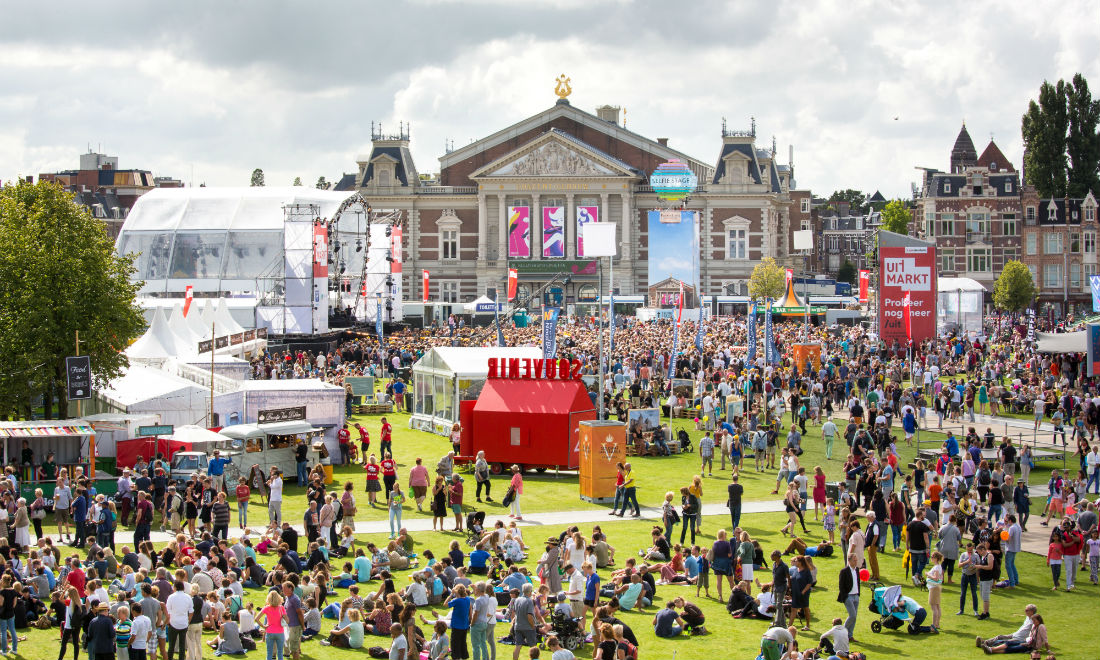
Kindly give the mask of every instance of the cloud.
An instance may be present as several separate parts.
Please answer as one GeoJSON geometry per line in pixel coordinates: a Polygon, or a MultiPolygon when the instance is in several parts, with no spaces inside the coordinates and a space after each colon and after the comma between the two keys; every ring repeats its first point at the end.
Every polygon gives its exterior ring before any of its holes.
{"type": "Polygon", "coordinates": [[[665,257],[660,259],[657,265],[658,270],[673,273],[685,271],[689,273],[693,270],[693,265],[691,260],[673,257],[665,257]]]}
{"type": "Polygon", "coordinates": [[[0,179],[75,167],[78,154],[90,145],[118,156],[122,167],[138,167],[214,185],[245,185],[253,167],[262,167],[272,183],[340,177],[369,146],[371,120],[411,122],[413,152],[420,172],[436,172],[446,139],[460,146],[552,106],[554,78],[563,72],[572,78],[572,104],[590,111],[604,103],[622,105],[628,127],[709,163],[717,160],[723,117],[731,128],[747,127],[755,116],[761,148],[775,136],[782,161],[792,143],[797,183],[820,194],[848,187],[907,197],[918,166],[946,168],[949,150],[964,118],[980,151],[991,133],[1017,167],[1021,160],[1020,116],[1044,79],[1068,78],[1079,71],[1100,86],[1100,52],[1093,37],[1093,3],[1036,1],[1027,12],[1007,11],[1003,4],[954,1],[938,6],[821,0],[815,2],[733,3],[711,0],[693,4],[690,11],[667,3],[561,0],[518,4],[499,0],[375,3],[335,0],[326,3],[198,2],[161,5],[104,0],[98,3],[27,4],[5,14],[0,35],[0,179]]]}

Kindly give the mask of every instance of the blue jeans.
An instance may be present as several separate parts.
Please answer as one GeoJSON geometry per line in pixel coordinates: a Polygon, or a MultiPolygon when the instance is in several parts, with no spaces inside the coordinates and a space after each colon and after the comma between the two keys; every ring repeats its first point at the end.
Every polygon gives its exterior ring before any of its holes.
{"type": "Polygon", "coordinates": [[[18,640],[15,625],[15,617],[4,619],[0,619],[0,652],[6,654],[8,650],[7,636],[10,635],[12,644],[11,649],[13,654],[17,654],[18,640]]]}
{"type": "Polygon", "coordinates": [[[668,635],[661,635],[659,636],[669,638],[676,637],[681,635],[683,631],[681,626],[674,624],[671,628],[668,635]]]}
{"type": "Polygon", "coordinates": [[[640,513],[639,504],[636,495],[636,487],[624,487],[624,493],[621,512],[625,514],[627,507],[632,505],[632,509],[634,513],[640,513]]]}
{"type": "Polygon", "coordinates": [[[962,572],[960,586],[960,611],[965,610],[965,604],[968,585],[970,590],[973,608],[975,612],[978,610],[978,600],[977,595],[978,575],[968,575],[962,572]]]}
{"type": "Polygon", "coordinates": [[[1003,513],[1003,506],[999,504],[997,505],[990,505],[989,510],[989,518],[992,523],[995,523],[999,520],[1003,513]]]}
{"type": "Polygon", "coordinates": [[[911,561],[912,569],[911,574],[915,576],[920,575],[928,562],[928,556],[927,552],[911,552],[911,561]]]}
{"type": "Polygon", "coordinates": [[[296,462],[297,480],[299,486],[305,487],[308,482],[308,461],[296,462]]]}
{"type": "Polygon", "coordinates": [[[488,639],[489,632],[489,627],[487,623],[475,623],[471,625],[470,634],[473,656],[474,660],[490,660],[490,651],[488,639]]]}
{"type": "Polygon", "coordinates": [[[731,505],[730,510],[732,529],[736,529],[739,525],[740,520],[741,516],[741,503],[731,505]]]}
{"type": "Polygon", "coordinates": [[[402,525],[402,509],[398,507],[396,508],[391,506],[389,509],[389,524],[391,532],[391,539],[396,535],[396,531],[400,529],[402,525]],[[396,521],[396,527],[395,524],[395,519],[396,521]]]}
{"type": "Polygon", "coordinates": [[[623,487],[619,486],[620,487],[616,487],[614,503],[613,504],[612,512],[617,511],[625,495],[623,487]]]}
{"type": "Polygon", "coordinates": [[[1090,486],[1093,486],[1093,494],[1100,494],[1100,469],[1094,469],[1092,473],[1088,477],[1085,490],[1088,491],[1090,486]]]}
{"type": "Polygon", "coordinates": [[[247,516],[248,502],[238,502],[238,517],[239,527],[243,530],[247,525],[247,516]]]}
{"type": "Polygon", "coordinates": [[[928,614],[926,608],[920,607],[913,616],[910,626],[912,631],[923,633],[931,632],[931,627],[921,625],[926,619],[928,614]]]}
{"type": "Polygon", "coordinates": [[[901,540],[901,525],[897,524],[891,524],[892,537],[893,549],[898,550],[901,540]]]}
{"type": "Polygon", "coordinates": [[[265,646],[266,644],[265,660],[283,660],[283,653],[285,641],[284,634],[267,633],[265,636],[265,646]]]}
{"type": "Polygon", "coordinates": [[[1015,563],[1017,552],[1005,551],[1005,567],[1007,575],[1007,579],[1010,586],[1017,586],[1019,583],[1019,578],[1015,563]]]}

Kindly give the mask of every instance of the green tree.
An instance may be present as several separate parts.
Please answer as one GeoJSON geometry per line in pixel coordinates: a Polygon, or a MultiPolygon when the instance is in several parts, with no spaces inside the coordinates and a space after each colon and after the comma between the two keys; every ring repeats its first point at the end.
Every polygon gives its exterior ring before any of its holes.
{"type": "Polygon", "coordinates": [[[778,265],[773,257],[767,257],[754,267],[748,283],[749,296],[753,300],[777,299],[785,293],[785,270],[778,265]]]}
{"type": "Polygon", "coordinates": [[[905,203],[900,200],[891,200],[884,208],[882,212],[882,228],[892,232],[907,235],[909,224],[911,220],[911,214],[905,203]]]}
{"type": "Polygon", "coordinates": [[[146,322],[134,302],[140,283],[133,282],[133,257],[117,255],[102,223],[73,201],[73,196],[51,182],[20,182],[0,188],[0,366],[0,416],[27,417],[38,394],[44,399],[46,418],[52,418],[54,397],[59,400],[58,417],[68,414],[65,389],[65,357],[74,355],[77,331],[80,339],[80,355],[90,355],[95,387],[120,374],[128,362],[123,350],[143,329],[146,322]]]}
{"type": "Polygon", "coordinates": [[[1086,79],[1079,73],[1073,77],[1071,84],[1066,86],[1067,98],[1068,132],[1066,143],[1066,152],[1069,163],[1067,191],[1070,197],[1084,198],[1090,191],[1100,195],[1100,112],[1100,100],[1093,100],[1086,79]]]}
{"type": "Polygon", "coordinates": [[[295,186],[303,186],[302,182],[301,177],[295,177],[295,178],[292,185],[295,186]]]}
{"type": "Polygon", "coordinates": [[[850,284],[854,284],[858,274],[855,265],[846,259],[845,260],[838,270],[836,276],[837,282],[846,282],[850,284]]]}
{"type": "Polygon", "coordinates": [[[841,202],[848,202],[852,211],[858,213],[862,212],[866,203],[866,195],[858,190],[850,189],[834,191],[828,200],[830,203],[841,202]]]}
{"type": "Polygon", "coordinates": [[[329,189],[330,185],[326,180],[325,176],[320,176],[315,186],[316,189],[326,190],[329,189]]]}
{"type": "Polygon", "coordinates": [[[252,171],[250,185],[252,187],[263,187],[265,184],[264,173],[261,168],[257,168],[252,171]]]}
{"type": "Polygon", "coordinates": [[[1027,182],[1035,187],[1040,197],[1063,197],[1066,193],[1067,178],[1066,137],[1068,122],[1066,99],[1066,84],[1060,80],[1056,85],[1045,81],[1040,88],[1038,103],[1032,99],[1022,119],[1021,129],[1025,148],[1024,162],[1027,182]]]}
{"type": "Polygon", "coordinates": [[[1026,265],[1016,259],[1006,264],[994,284],[993,299],[997,308],[1014,313],[1020,313],[1029,306],[1037,293],[1032,277],[1031,272],[1026,265]]]}

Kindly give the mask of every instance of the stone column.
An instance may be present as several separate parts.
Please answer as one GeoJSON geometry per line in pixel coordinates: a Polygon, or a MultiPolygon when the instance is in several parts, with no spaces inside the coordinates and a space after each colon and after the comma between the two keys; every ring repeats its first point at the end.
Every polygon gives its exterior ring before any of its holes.
{"type": "MultiPolygon", "coordinates": [[[[487,233],[487,219],[486,198],[485,194],[479,194],[478,199],[478,230],[479,234],[478,253],[478,258],[479,262],[485,262],[487,255],[487,248],[488,244],[487,233]]],[[[440,259],[442,259],[442,246],[440,246],[440,259]]]]}
{"type": "Polygon", "coordinates": [[[569,192],[566,196],[566,206],[564,234],[566,243],[566,259],[576,259],[576,241],[577,235],[576,214],[574,204],[574,194],[569,192]]]}
{"type": "Polygon", "coordinates": [[[622,224],[622,231],[620,255],[625,266],[623,279],[620,287],[624,294],[635,294],[635,275],[634,271],[635,257],[635,245],[637,232],[635,226],[635,214],[631,193],[619,193],[619,198],[621,206],[622,224]]]}
{"type": "Polygon", "coordinates": [[[531,248],[532,258],[537,259],[542,259],[543,252],[543,238],[542,215],[539,202],[540,198],[540,193],[532,193],[531,198],[531,224],[532,244],[531,248]]]}
{"type": "MultiPolygon", "coordinates": [[[[498,261],[506,261],[508,257],[508,223],[505,193],[497,195],[498,201],[499,230],[500,241],[499,239],[500,251],[498,257],[498,261]]],[[[497,276],[494,273],[493,277],[497,276]]]]}

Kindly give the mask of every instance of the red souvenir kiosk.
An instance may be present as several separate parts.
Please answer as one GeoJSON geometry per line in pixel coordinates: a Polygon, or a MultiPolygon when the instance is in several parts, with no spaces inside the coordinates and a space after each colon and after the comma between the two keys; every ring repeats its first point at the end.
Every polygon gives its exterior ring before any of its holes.
{"type": "Polygon", "coordinates": [[[580,378],[578,361],[529,359],[490,359],[487,381],[478,399],[461,403],[461,459],[472,460],[479,451],[484,451],[492,472],[497,475],[516,463],[522,468],[571,470],[579,468],[579,425],[582,420],[595,420],[597,416],[585,385],[580,378]]]}

